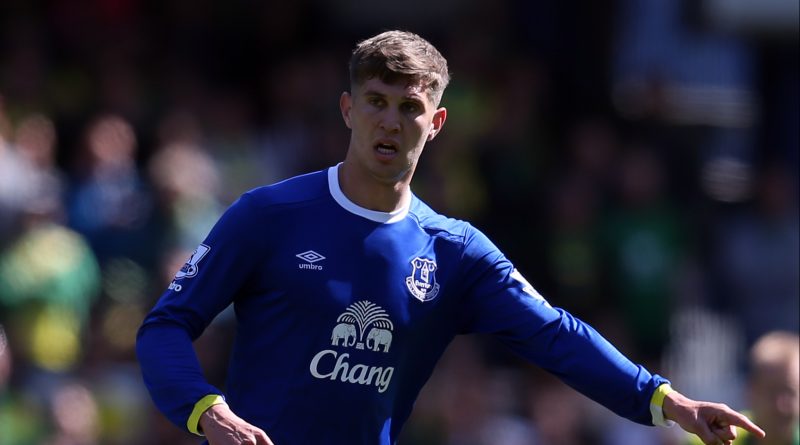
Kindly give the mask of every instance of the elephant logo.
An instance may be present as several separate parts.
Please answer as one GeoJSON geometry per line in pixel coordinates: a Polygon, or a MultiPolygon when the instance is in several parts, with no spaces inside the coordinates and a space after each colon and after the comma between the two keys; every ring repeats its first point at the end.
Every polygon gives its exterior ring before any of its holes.
{"type": "Polygon", "coordinates": [[[344,340],[342,346],[353,346],[356,341],[356,329],[354,325],[346,323],[339,323],[334,327],[331,340],[333,346],[339,346],[339,340],[344,340]]]}
{"type": "Polygon", "coordinates": [[[394,327],[385,310],[379,306],[368,301],[359,301],[350,305],[337,319],[337,324],[334,328],[331,336],[332,346],[339,346],[342,339],[341,346],[362,349],[366,348],[373,351],[388,352],[392,341],[392,332],[394,327]],[[367,334],[366,343],[363,337],[367,334]]]}
{"type": "Polygon", "coordinates": [[[435,272],[438,267],[434,260],[417,257],[411,261],[412,268],[412,272],[411,276],[406,277],[405,283],[411,294],[421,302],[429,301],[435,298],[439,294],[440,287],[435,278],[435,272]]]}
{"type": "Polygon", "coordinates": [[[392,339],[392,332],[388,330],[379,328],[372,328],[367,336],[366,345],[367,348],[377,352],[382,345],[383,347],[383,352],[388,352],[391,345],[392,339]],[[372,341],[372,345],[370,345],[370,341],[372,341]]]}

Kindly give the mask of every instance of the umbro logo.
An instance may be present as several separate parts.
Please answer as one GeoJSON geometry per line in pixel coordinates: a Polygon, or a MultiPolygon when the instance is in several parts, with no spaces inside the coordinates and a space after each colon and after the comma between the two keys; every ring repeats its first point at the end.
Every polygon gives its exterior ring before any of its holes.
{"type": "Polygon", "coordinates": [[[295,255],[306,263],[299,263],[297,267],[301,269],[320,270],[324,269],[322,265],[314,264],[314,263],[327,259],[324,256],[312,250],[308,250],[308,251],[295,255]]]}

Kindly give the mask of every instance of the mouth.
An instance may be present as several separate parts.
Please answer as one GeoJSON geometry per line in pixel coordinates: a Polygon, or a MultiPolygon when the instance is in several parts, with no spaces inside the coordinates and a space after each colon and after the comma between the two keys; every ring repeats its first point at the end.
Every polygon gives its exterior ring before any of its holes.
{"type": "Polygon", "coordinates": [[[374,149],[379,159],[384,161],[388,161],[395,157],[398,152],[397,146],[394,142],[388,141],[381,141],[374,144],[374,149]]]}

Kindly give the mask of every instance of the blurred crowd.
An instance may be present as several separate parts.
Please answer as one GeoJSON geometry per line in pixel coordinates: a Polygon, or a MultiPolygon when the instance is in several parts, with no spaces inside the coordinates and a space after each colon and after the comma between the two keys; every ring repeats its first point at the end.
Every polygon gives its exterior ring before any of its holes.
{"type": "MultiPolygon", "coordinates": [[[[449,112],[445,132],[426,148],[412,189],[439,212],[468,220],[488,234],[547,299],[589,322],[631,358],[668,377],[686,395],[722,401],[742,410],[750,408],[748,350],[767,333],[780,330],[796,336],[800,323],[800,234],[798,218],[798,128],[800,121],[797,21],[797,2],[767,1],[756,15],[724,5],[738,2],[702,1],[410,1],[389,5],[304,0],[274,6],[267,2],[92,0],[83,8],[63,0],[32,2],[13,0],[0,5],[0,445],[193,444],[199,440],[171,425],[155,410],[144,389],[134,353],[135,332],[146,313],[225,208],[248,189],[339,162],[349,139],[337,108],[339,93],[348,88],[346,64],[355,41],[387,28],[409,29],[431,40],[449,60],[454,79],[442,99],[449,112]]],[[[403,445],[681,445],[685,439],[674,429],[647,428],[621,420],[533,366],[525,364],[489,337],[457,338],[423,393],[399,443],[403,445]]],[[[226,310],[211,325],[195,347],[209,380],[223,388],[233,318],[226,310]]],[[[797,422],[799,407],[783,404],[790,423],[797,422]]],[[[796,368],[786,378],[797,400],[796,368]]]]}

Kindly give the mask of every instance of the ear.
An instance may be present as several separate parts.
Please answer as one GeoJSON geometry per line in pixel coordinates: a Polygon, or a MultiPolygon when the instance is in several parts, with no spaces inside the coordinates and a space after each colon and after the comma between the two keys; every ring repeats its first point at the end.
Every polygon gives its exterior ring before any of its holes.
{"type": "Polygon", "coordinates": [[[436,135],[440,132],[446,120],[447,114],[446,108],[442,107],[435,111],[433,117],[427,139],[429,141],[433,140],[436,135]]]}
{"type": "Polygon", "coordinates": [[[350,112],[352,108],[352,97],[349,92],[345,91],[340,97],[340,110],[345,123],[348,129],[352,129],[351,124],[350,116],[350,112]]]}

